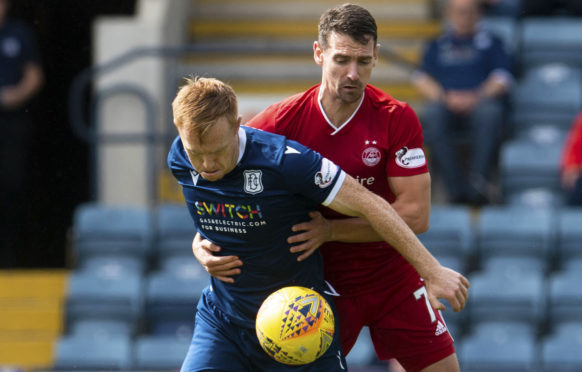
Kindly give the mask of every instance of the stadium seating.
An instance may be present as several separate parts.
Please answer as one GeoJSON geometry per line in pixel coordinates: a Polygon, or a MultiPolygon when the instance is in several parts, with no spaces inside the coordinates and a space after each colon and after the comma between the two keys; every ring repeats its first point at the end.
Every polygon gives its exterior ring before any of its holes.
{"type": "Polygon", "coordinates": [[[91,256],[102,255],[125,255],[145,259],[151,249],[153,220],[150,211],[145,207],[132,207],[110,206],[98,203],[87,203],[77,208],[74,215],[72,245],[81,266],[84,260],[91,256]]]}
{"type": "Polygon", "coordinates": [[[471,249],[473,245],[473,234],[470,210],[468,207],[460,206],[435,205],[431,208],[430,223],[430,227],[425,233],[419,234],[419,238],[434,255],[439,256],[451,256],[460,258],[464,260],[472,253],[471,249]]]}
{"type": "Polygon", "coordinates": [[[535,189],[543,189],[552,192],[557,192],[561,191],[561,187],[559,175],[559,166],[562,147],[562,143],[543,144],[527,140],[521,140],[517,139],[508,141],[503,144],[500,151],[499,170],[501,185],[505,199],[511,199],[512,195],[518,193],[528,190],[535,189]]]}
{"type": "Polygon", "coordinates": [[[556,328],[554,332],[542,340],[541,345],[541,367],[540,371],[549,372],[573,372],[582,370],[582,322],[570,322],[562,324],[556,328]]]}
{"type": "Polygon", "coordinates": [[[537,208],[548,209],[559,208],[565,204],[564,196],[563,192],[542,187],[540,188],[533,188],[517,191],[505,196],[505,201],[507,205],[521,207],[537,208]]]}
{"type": "Polygon", "coordinates": [[[517,83],[512,92],[512,119],[518,130],[541,124],[546,124],[556,125],[564,129],[569,128],[575,116],[582,107],[582,79],[580,69],[562,64],[548,64],[527,69],[517,83]]]}
{"type": "Polygon", "coordinates": [[[126,273],[120,271],[98,274],[90,272],[79,271],[72,274],[69,281],[66,306],[68,324],[70,324],[81,319],[102,319],[126,321],[134,331],[138,326],[141,318],[143,306],[143,291],[142,276],[134,273],[126,273]]]}
{"type": "Polygon", "coordinates": [[[54,369],[61,370],[126,370],[132,367],[132,344],[130,338],[125,336],[120,336],[101,339],[88,337],[81,335],[64,336],[56,342],[55,353],[55,362],[54,369]]]}
{"type": "Polygon", "coordinates": [[[492,270],[474,272],[468,276],[471,283],[471,293],[469,297],[467,309],[469,313],[470,322],[490,320],[521,321],[536,326],[540,324],[545,318],[546,312],[546,287],[543,274],[532,271],[514,271],[504,272],[492,270]]]}
{"type": "Polygon", "coordinates": [[[561,262],[564,263],[576,258],[582,258],[582,208],[563,208],[558,211],[557,219],[558,223],[557,241],[558,239],[559,254],[561,262]]]}
{"type": "Polygon", "coordinates": [[[157,228],[156,245],[156,254],[162,259],[172,255],[192,255],[191,247],[193,238],[196,234],[196,230],[188,211],[187,207],[183,204],[161,204],[156,211],[157,228]]]}
{"type": "Polygon", "coordinates": [[[370,332],[368,327],[364,327],[360,333],[353,347],[350,351],[346,357],[346,361],[349,367],[362,367],[369,366],[376,362],[377,358],[372,341],[370,337],[370,332]]]}
{"type": "Polygon", "coordinates": [[[555,324],[559,322],[570,320],[575,320],[582,321],[582,271],[568,270],[553,273],[549,279],[549,317],[551,322],[555,324]]]}
{"type": "Polygon", "coordinates": [[[131,337],[134,331],[127,322],[118,320],[108,319],[83,319],[81,318],[71,324],[67,333],[74,336],[78,336],[81,338],[102,339],[106,339],[118,337],[131,337]]]}
{"type": "Polygon", "coordinates": [[[554,62],[560,62],[573,65],[578,67],[582,62],[582,39],[578,36],[582,34],[582,20],[579,18],[557,17],[533,17],[523,19],[522,23],[521,52],[521,61],[522,65],[527,66],[537,65],[554,62]]]}
{"type": "Polygon", "coordinates": [[[534,329],[522,323],[492,321],[490,322],[482,322],[474,326],[471,334],[464,338],[457,348],[457,352],[462,372],[503,372],[534,371],[537,366],[537,352],[534,329]]]}
{"type": "Polygon", "coordinates": [[[487,206],[482,208],[476,229],[478,237],[478,250],[481,261],[497,256],[532,257],[546,262],[551,255],[551,248],[555,242],[555,219],[552,210],[512,206],[487,206]]]}
{"type": "Polygon", "coordinates": [[[88,272],[106,276],[109,275],[115,275],[115,273],[134,274],[139,275],[145,273],[147,266],[147,262],[144,260],[138,257],[119,254],[109,254],[105,255],[91,256],[86,258],[79,267],[75,268],[79,272],[88,272]]]}
{"type": "Polygon", "coordinates": [[[507,256],[495,256],[488,258],[481,259],[482,270],[486,272],[496,272],[502,275],[519,275],[523,273],[531,272],[535,274],[543,276],[549,269],[549,265],[547,261],[541,260],[534,257],[507,256]]]}
{"type": "Polygon", "coordinates": [[[150,333],[156,335],[169,335],[173,336],[185,334],[191,334],[198,300],[203,290],[209,283],[208,275],[201,268],[197,269],[194,264],[192,270],[166,270],[154,272],[148,275],[146,282],[146,300],[145,307],[147,327],[150,333]]]}
{"type": "Polygon", "coordinates": [[[481,19],[481,26],[489,31],[501,39],[505,47],[507,52],[512,58],[516,57],[518,51],[519,35],[519,29],[518,22],[514,19],[510,17],[496,16],[488,16],[481,19]]]}
{"type": "Polygon", "coordinates": [[[144,335],[137,338],[134,344],[134,361],[133,368],[137,370],[179,370],[188,350],[190,343],[191,333],[188,338],[180,338],[169,336],[160,336],[144,335]]]}

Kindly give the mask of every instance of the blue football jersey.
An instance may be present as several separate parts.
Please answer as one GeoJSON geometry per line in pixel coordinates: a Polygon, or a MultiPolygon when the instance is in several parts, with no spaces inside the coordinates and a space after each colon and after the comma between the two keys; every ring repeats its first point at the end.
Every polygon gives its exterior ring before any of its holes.
{"type": "Polygon", "coordinates": [[[226,283],[211,277],[211,290],[218,307],[231,316],[232,320],[244,326],[253,327],[257,311],[263,301],[270,293],[284,286],[298,285],[324,291],[322,259],[318,251],[302,262],[297,262],[297,255],[289,251],[290,245],[285,241],[292,233],[291,226],[309,220],[308,212],[316,210],[319,204],[328,205],[336,195],[345,178],[345,173],[336,165],[316,152],[294,141],[289,140],[282,136],[242,126],[239,130],[239,158],[236,167],[221,179],[215,182],[207,181],[198,174],[189,161],[179,136],[173,143],[168,156],[168,165],[182,187],[187,206],[199,232],[203,237],[222,247],[221,255],[237,255],[243,262],[242,273],[234,277],[234,283],[226,283]]]}

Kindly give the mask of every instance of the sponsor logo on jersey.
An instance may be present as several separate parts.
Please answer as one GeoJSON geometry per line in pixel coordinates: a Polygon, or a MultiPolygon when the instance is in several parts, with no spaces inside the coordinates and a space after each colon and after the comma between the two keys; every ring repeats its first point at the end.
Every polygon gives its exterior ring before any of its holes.
{"type": "Polygon", "coordinates": [[[438,322],[437,320],[437,327],[435,332],[435,336],[438,336],[446,332],[447,330],[446,326],[439,320],[438,322]]]}
{"type": "Polygon", "coordinates": [[[396,162],[400,167],[407,168],[417,168],[426,165],[426,160],[424,152],[421,148],[417,148],[409,149],[405,146],[399,150],[395,153],[396,157],[396,162]]]}
{"type": "Polygon", "coordinates": [[[244,173],[244,192],[251,194],[256,194],[260,193],[264,190],[262,182],[262,170],[246,170],[242,173],[244,173]]]}
{"type": "Polygon", "coordinates": [[[376,147],[372,145],[377,145],[377,141],[373,140],[373,141],[366,140],[365,143],[368,147],[365,148],[362,153],[362,160],[365,165],[369,167],[373,167],[379,163],[381,159],[381,151],[376,147]]]}
{"type": "Polygon", "coordinates": [[[326,158],[322,158],[321,169],[315,174],[314,179],[315,184],[321,188],[325,188],[331,185],[334,178],[337,173],[337,166],[332,162],[326,158]]]}

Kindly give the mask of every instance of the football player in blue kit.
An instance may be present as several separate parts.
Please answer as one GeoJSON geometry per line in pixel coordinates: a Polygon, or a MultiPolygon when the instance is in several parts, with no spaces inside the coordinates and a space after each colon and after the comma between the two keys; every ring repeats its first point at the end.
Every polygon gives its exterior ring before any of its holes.
{"type": "Polygon", "coordinates": [[[212,277],[198,304],[192,341],[181,371],[327,371],[346,371],[347,367],[339,340],[339,328],[335,333],[333,342],[325,354],[314,362],[303,366],[289,366],[275,361],[262,350],[255,333],[254,324],[257,312],[264,299],[275,290],[287,286],[302,286],[315,289],[326,297],[332,305],[333,290],[324,281],[321,255],[317,252],[302,261],[297,261],[286,240],[293,225],[309,219],[309,213],[321,203],[341,213],[367,219],[377,232],[417,268],[425,281],[437,290],[455,285],[463,303],[468,295],[468,282],[463,276],[440,265],[418,240],[414,234],[384,199],[368,191],[333,163],[319,154],[285,137],[242,126],[235,94],[230,86],[212,78],[193,78],[180,88],[172,104],[175,124],[180,135],[173,143],[168,156],[168,165],[182,187],[187,206],[198,230],[203,237],[223,247],[221,255],[236,255],[244,261],[244,269],[231,284],[212,277]]]}

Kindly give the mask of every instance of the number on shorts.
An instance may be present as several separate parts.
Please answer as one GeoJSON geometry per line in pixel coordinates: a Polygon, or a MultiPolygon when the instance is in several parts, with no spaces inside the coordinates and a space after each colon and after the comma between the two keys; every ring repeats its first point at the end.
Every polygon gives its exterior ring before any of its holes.
{"type": "Polygon", "coordinates": [[[424,297],[425,303],[427,308],[430,315],[431,323],[436,321],[437,319],[433,309],[431,305],[430,304],[427,291],[425,286],[422,286],[414,292],[415,299],[418,300],[422,297],[424,297]]]}

